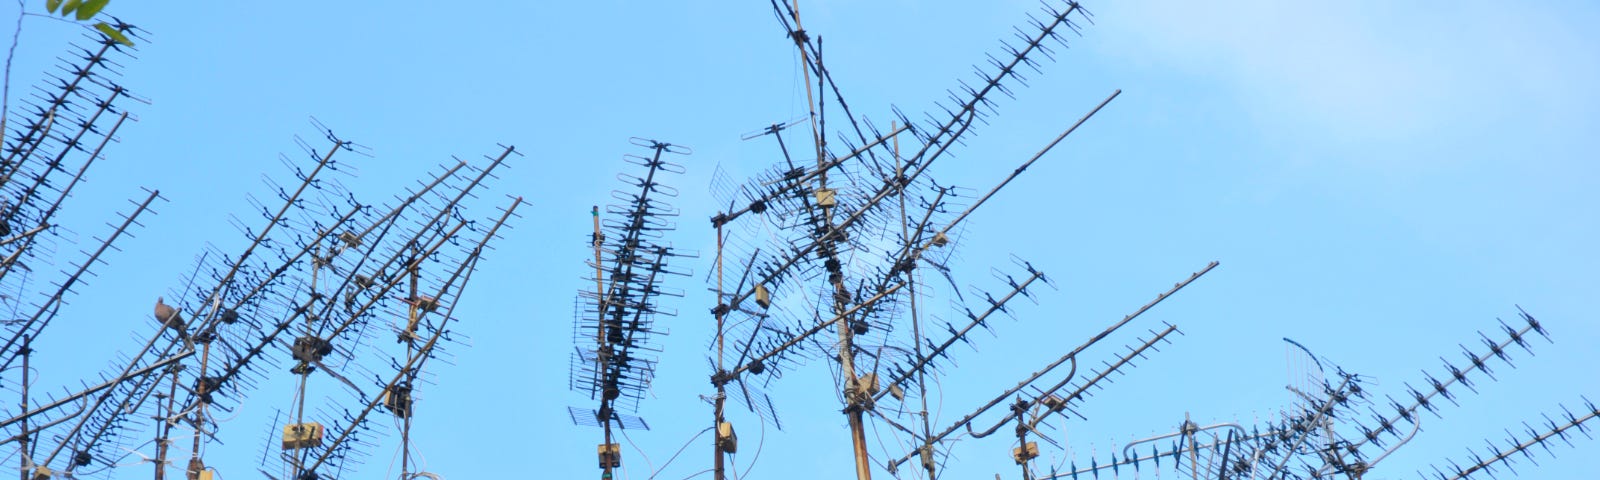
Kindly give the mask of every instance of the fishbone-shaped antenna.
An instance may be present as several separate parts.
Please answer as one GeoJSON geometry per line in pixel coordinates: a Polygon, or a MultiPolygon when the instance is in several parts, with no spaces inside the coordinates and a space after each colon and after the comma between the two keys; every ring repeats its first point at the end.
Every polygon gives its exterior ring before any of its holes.
{"type": "Polygon", "coordinates": [[[1488,444],[1490,454],[1485,457],[1474,452],[1470,453],[1473,463],[1463,468],[1452,461],[1446,471],[1434,466],[1434,478],[1441,480],[1458,480],[1468,478],[1479,471],[1494,476],[1493,466],[1502,465],[1516,473],[1511,467],[1514,455],[1521,453],[1526,461],[1534,461],[1530,451],[1536,445],[1544,448],[1547,454],[1553,454],[1546,442],[1553,438],[1559,438],[1572,447],[1571,441],[1567,437],[1567,432],[1575,428],[1586,437],[1592,440],[1585,423],[1600,416],[1600,408],[1585,398],[1583,410],[1576,414],[1562,406],[1563,415],[1559,417],[1560,423],[1547,415],[1543,418],[1546,424],[1541,431],[1523,422],[1527,440],[1518,441],[1515,434],[1506,431],[1509,437],[1504,448],[1498,448],[1492,443],[1488,444]]]}

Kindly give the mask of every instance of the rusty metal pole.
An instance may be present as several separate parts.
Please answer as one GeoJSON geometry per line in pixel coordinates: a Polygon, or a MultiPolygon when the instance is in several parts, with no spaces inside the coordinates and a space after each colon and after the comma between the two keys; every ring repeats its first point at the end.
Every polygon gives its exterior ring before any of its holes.
{"type": "MultiPolygon", "coordinates": [[[[850,428],[857,475],[857,480],[870,480],[870,464],[868,459],[863,416],[871,397],[864,390],[856,376],[853,360],[852,321],[844,315],[849,310],[845,307],[852,297],[843,282],[842,274],[832,274],[829,280],[834,292],[833,312],[838,319],[836,326],[839,336],[839,358],[844,385],[842,389],[847,403],[845,410],[850,428]]],[[[818,170],[818,194],[827,190],[826,140],[823,133],[825,126],[821,103],[815,100],[811,83],[811,60],[805,44],[807,40],[800,18],[798,0],[793,0],[792,7],[795,30],[793,38],[802,60],[801,69],[806,89],[818,170]]],[[[823,204],[821,208],[825,228],[819,242],[834,243],[839,240],[832,221],[833,207],[823,204]]],[[[821,59],[819,54],[817,61],[819,73],[817,80],[819,89],[825,94],[825,75],[820,71],[821,59]]],[[[823,252],[831,252],[832,248],[824,244],[823,252]]],[[[717,465],[720,472],[720,454],[717,465]]]]}
{"type": "MultiPolygon", "coordinates": [[[[727,309],[722,307],[724,291],[723,276],[724,235],[722,225],[718,223],[716,235],[717,300],[718,308],[714,309],[717,332],[717,374],[720,378],[724,371],[724,323],[727,309]]],[[[725,385],[720,379],[714,382],[716,390],[716,394],[713,400],[714,407],[713,438],[714,455],[713,470],[714,480],[724,480],[725,476],[724,456],[717,438],[717,430],[724,421],[725,385]]]]}
{"type": "MultiPolygon", "coordinates": [[[[863,418],[865,405],[862,401],[862,397],[871,398],[866,393],[865,386],[861,385],[855,372],[853,354],[853,333],[850,318],[845,317],[845,288],[841,280],[834,283],[835,292],[834,313],[838,318],[836,326],[839,336],[839,357],[844,384],[843,391],[846,404],[845,410],[851,432],[851,436],[857,480],[870,480],[871,476],[865,436],[863,418]]],[[[824,207],[825,215],[829,213],[830,208],[824,207]]]]}
{"type": "Polygon", "coordinates": [[[853,450],[856,467],[856,473],[859,480],[871,480],[870,466],[864,433],[863,411],[858,408],[849,413],[849,418],[852,434],[853,450]]]}
{"type": "MultiPolygon", "coordinates": [[[[837,328],[839,335],[839,359],[844,380],[844,395],[847,405],[845,409],[851,432],[852,447],[858,480],[870,480],[871,476],[864,427],[865,393],[856,376],[853,359],[852,319],[844,318],[850,296],[841,275],[832,275],[830,279],[835,295],[833,309],[835,316],[839,317],[837,328]]],[[[794,20],[797,34],[794,39],[802,58],[802,71],[806,81],[807,95],[812,115],[812,130],[819,173],[818,178],[819,191],[827,190],[826,145],[821,104],[813,98],[810,80],[810,60],[804,44],[805,38],[799,16],[798,0],[793,0],[794,20]]],[[[826,229],[821,242],[836,242],[838,237],[833,233],[834,225],[832,221],[833,207],[821,204],[826,229]]],[[[825,76],[819,73],[817,80],[820,90],[825,81],[825,76]]],[[[820,55],[817,61],[820,70],[821,60],[820,55]]]]}

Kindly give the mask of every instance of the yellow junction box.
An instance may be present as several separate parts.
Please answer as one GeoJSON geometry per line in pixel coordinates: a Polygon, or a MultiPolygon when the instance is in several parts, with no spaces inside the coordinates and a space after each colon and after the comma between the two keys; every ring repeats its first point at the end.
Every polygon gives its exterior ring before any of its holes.
{"type": "Polygon", "coordinates": [[[859,378],[858,383],[859,388],[867,395],[876,395],[880,389],[878,378],[876,373],[866,373],[859,378]]]}
{"type": "Polygon", "coordinates": [[[816,189],[815,194],[818,205],[824,207],[832,207],[836,206],[836,191],[833,189],[822,188],[824,189],[816,189]]]}
{"type": "Polygon", "coordinates": [[[737,436],[731,423],[727,422],[721,422],[717,424],[716,442],[717,446],[724,452],[730,454],[737,453],[737,436]]]}
{"type": "Polygon", "coordinates": [[[1022,447],[1013,448],[1013,453],[1014,459],[1018,464],[1022,464],[1031,459],[1038,457],[1040,453],[1036,442],[1028,442],[1022,447]]]}
{"type": "Polygon", "coordinates": [[[323,444],[324,427],[317,422],[307,422],[298,424],[292,424],[284,426],[282,448],[286,450],[319,447],[323,444]]]}
{"type": "Polygon", "coordinates": [[[762,284],[757,284],[755,287],[755,301],[762,309],[768,309],[771,304],[771,295],[769,290],[762,284]]]}
{"type": "Polygon", "coordinates": [[[604,468],[608,467],[615,468],[620,467],[620,444],[611,443],[609,444],[602,444],[598,445],[597,449],[599,460],[599,467],[604,468]]]}

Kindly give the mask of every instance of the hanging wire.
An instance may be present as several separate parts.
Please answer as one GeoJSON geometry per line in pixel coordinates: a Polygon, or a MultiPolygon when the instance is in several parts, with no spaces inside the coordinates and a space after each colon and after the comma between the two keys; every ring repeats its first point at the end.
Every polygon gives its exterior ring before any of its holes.
{"type": "Polygon", "coordinates": [[[624,439],[647,463],[647,471],[655,471],[653,464],[643,450],[636,445],[627,434],[625,429],[618,429],[624,439]]]}
{"type": "MultiPolygon", "coordinates": [[[[702,435],[707,432],[711,431],[713,427],[707,427],[699,432],[688,440],[678,451],[663,464],[660,470],[656,470],[647,480],[653,479],[663,471],[673,461],[690,445],[702,435]]],[[[708,470],[692,475],[689,478],[712,470],[708,470]]]]}

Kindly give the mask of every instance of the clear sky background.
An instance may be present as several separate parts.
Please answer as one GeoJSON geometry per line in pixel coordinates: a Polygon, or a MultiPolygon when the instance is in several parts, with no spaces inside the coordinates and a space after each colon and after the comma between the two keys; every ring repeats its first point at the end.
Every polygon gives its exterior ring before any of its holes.
{"type": "MultiPolygon", "coordinates": [[[[977,214],[960,239],[960,281],[999,292],[989,267],[1010,269],[1013,254],[1047,271],[1056,284],[953,356],[958,366],[943,371],[937,426],[945,425],[1215,259],[1222,266],[1085,355],[1086,366],[1112,359],[1140,333],[1171,321],[1185,333],[1082,405],[1087,419],[1055,424],[1071,451],[1046,446],[1042,460],[1087,463],[1130,439],[1170,432],[1182,421],[1256,423],[1290,402],[1284,336],[1348,370],[1373,378],[1378,399],[1444,373],[1440,356],[1461,365],[1460,350],[1525,308],[1553,335],[1466,392],[1367,478],[1416,478],[1416,471],[1505,440],[1504,430],[1600,396],[1600,325],[1595,316],[1600,167],[1595,163],[1600,127],[1600,8],[1588,2],[1310,2],[1145,0],[1086,3],[1096,20],[1037,75],[934,174],[943,182],[985,190],[1116,88],[1125,93],[977,214]]],[[[779,159],[771,141],[740,142],[739,135],[806,111],[797,58],[766,2],[675,2],[141,2],[121,0],[106,11],[151,31],[122,83],[154,103],[141,107],[61,218],[86,240],[145,185],[170,199],[72,301],[40,347],[45,385],[62,386],[103,368],[113,351],[137,349],[124,324],[149,334],[149,300],[177,285],[206,241],[237,251],[228,214],[247,215],[246,192],[268,196],[260,176],[286,176],[276,156],[295,152],[294,135],[317,139],[308,116],[374,150],[374,158],[350,158],[362,173],[349,184],[376,202],[443,162],[498,152],[497,142],[525,151],[485,198],[522,194],[530,204],[463,298],[460,330],[472,338],[420,393],[414,441],[429,470],[448,478],[594,478],[598,429],[571,425],[565,407],[594,403],[566,388],[574,293],[584,285],[590,205],[607,202],[633,135],[693,146],[676,186],[683,215],[674,243],[703,255],[680,263],[697,274],[675,285],[691,293],[677,303],[652,395],[637,413],[653,425],[624,445],[625,479],[646,479],[710,421],[706,357],[713,301],[701,282],[712,261],[710,175],[718,166],[739,179],[779,159]]],[[[827,60],[855,111],[887,125],[891,105],[918,116],[998,46],[1037,4],[1027,1],[807,1],[800,4],[807,31],[823,37],[827,60]]],[[[824,362],[769,384],[785,428],[781,432],[739,412],[737,470],[754,478],[840,478],[851,473],[848,433],[824,362]]],[[[289,374],[279,371],[226,423],[206,459],[228,479],[253,478],[273,408],[287,407],[289,374]]],[[[26,93],[79,27],[30,16],[13,70],[13,97],[26,93]]],[[[1600,441],[1579,438],[1517,464],[1523,478],[1597,478],[1600,441]]],[[[947,478],[1017,477],[1007,436],[956,442],[947,478]]],[[[709,468],[710,439],[702,436],[655,478],[680,479],[709,468]]],[[[381,478],[396,450],[390,435],[351,478],[381,478]]],[[[868,433],[875,459],[902,453],[886,427],[868,433]]],[[[149,469],[135,466],[114,478],[142,478],[149,469]]]]}

